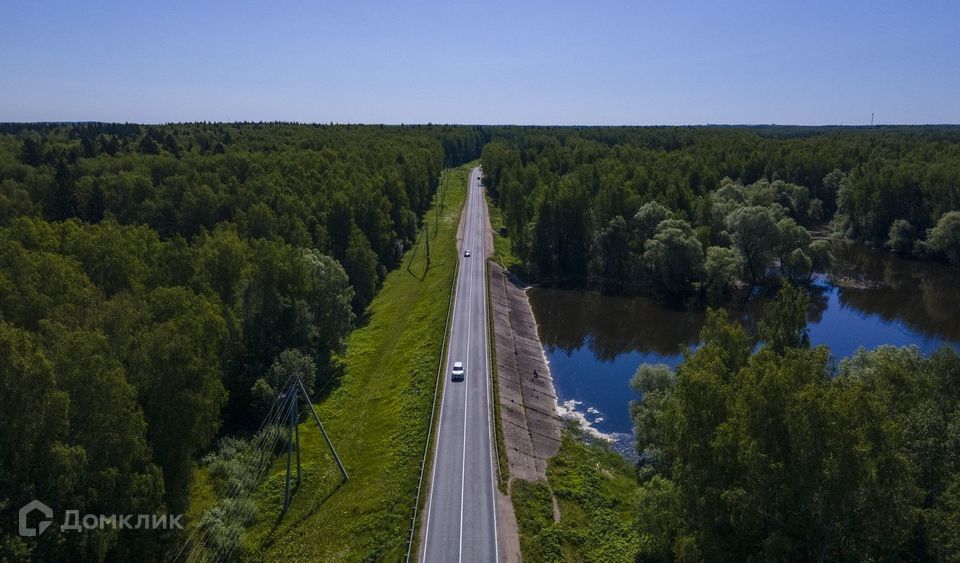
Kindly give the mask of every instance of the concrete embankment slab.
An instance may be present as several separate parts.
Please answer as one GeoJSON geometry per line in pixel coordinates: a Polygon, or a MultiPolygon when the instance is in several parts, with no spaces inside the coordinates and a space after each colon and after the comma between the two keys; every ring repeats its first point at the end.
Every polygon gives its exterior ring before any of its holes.
{"type": "Polygon", "coordinates": [[[511,478],[518,478],[532,481],[546,478],[546,462],[560,447],[561,422],[556,412],[556,396],[551,375],[542,350],[535,320],[525,292],[507,276],[499,264],[491,263],[489,269],[500,404],[500,413],[511,478]]]}

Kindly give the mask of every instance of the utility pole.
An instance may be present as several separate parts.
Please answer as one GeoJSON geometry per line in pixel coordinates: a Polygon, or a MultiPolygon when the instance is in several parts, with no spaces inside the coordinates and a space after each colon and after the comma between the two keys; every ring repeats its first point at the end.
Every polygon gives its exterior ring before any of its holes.
{"type": "Polygon", "coordinates": [[[294,423],[296,455],[297,467],[297,474],[296,487],[298,491],[299,489],[301,481],[301,463],[300,452],[299,429],[299,415],[297,402],[294,402],[294,417],[295,425],[294,423]]]}
{"type": "Polygon", "coordinates": [[[435,205],[436,210],[435,217],[436,215],[435,224],[435,234],[438,230],[439,226],[439,219],[442,207],[443,187],[445,172],[441,170],[440,183],[438,187],[436,200],[435,205]]]}
{"type": "Polygon", "coordinates": [[[290,490],[291,472],[291,463],[293,443],[293,430],[296,425],[294,414],[297,397],[297,390],[292,388],[292,393],[289,393],[291,403],[289,409],[288,425],[287,448],[285,490],[283,512],[286,513],[289,507],[291,494],[290,490]]]}
{"type": "Polygon", "coordinates": [[[313,406],[309,396],[298,374],[295,374],[283,397],[289,401],[289,415],[287,433],[288,437],[284,502],[282,511],[284,515],[288,510],[292,499],[291,487],[293,450],[296,449],[296,490],[299,490],[301,482],[301,464],[299,434],[299,414],[298,401],[301,395],[311,411],[312,415],[324,438],[341,473],[343,482],[348,481],[348,474],[320,420],[313,406]]]}
{"type": "Polygon", "coordinates": [[[429,270],[431,257],[430,254],[430,242],[429,244],[430,239],[429,232],[429,223],[426,223],[425,226],[426,232],[425,230],[426,253],[426,269],[429,270]]]}
{"type": "Polygon", "coordinates": [[[342,475],[342,479],[344,482],[348,480],[348,475],[329,437],[326,432],[314,407],[299,377],[296,380],[296,384],[298,385],[304,396],[312,414],[327,444],[342,475]]]}

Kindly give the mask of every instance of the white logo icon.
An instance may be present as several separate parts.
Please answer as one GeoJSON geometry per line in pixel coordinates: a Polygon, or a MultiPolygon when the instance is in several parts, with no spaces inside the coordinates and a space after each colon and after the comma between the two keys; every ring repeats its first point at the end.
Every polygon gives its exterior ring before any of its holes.
{"type": "Polygon", "coordinates": [[[37,500],[33,500],[20,509],[19,514],[19,535],[26,537],[31,537],[38,536],[43,533],[52,522],[53,510],[48,506],[37,500]],[[37,509],[47,518],[38,523],[37,527],[30,527],[27,523],[27,518],[29,514],[37,509]]]}

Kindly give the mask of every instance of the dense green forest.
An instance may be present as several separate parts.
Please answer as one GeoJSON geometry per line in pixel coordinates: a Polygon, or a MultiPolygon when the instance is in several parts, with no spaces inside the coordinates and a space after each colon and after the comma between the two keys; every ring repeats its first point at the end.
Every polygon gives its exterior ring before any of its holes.
{"type": "Polygon", "coordinates": [[[641,560],[775,560],[779,561],[922,560],[954,561],[960,558],[960,358],[950,347],[924,358],[915,348],[881,347],[834,363],[826,347],[808,348],[806,332],[807,295],[787,285],[767,308],[759,329],[760,346],[721,310],[711,311],[702,333],[703,346],[688,355],[675,373],[663,365],[642,365],[632,383],[644,398],[633,405],[641,486],[635,502],[641,560]]]}
{"type": "Polygon", "coordinates": [[[809,231],[834,233],[904,254],[960,265],[960,129],[948,127],[838,128],[528,128],[501,131],[482,151],[485,180],[503,214],[504,223],[527,280],[587,284],[613,292],[648,291],[672,294],[702,293],[720,295],[738,281],[756,285],[768,277],[775,263],[780,274],[800,282],[831,260],[825,243],[814,240],[809,231]]]}
{"type": "MultiPolygon", "coordinates": [[[[649,291],[673,298],[700,295],[717,301],[734,288],[783,278],[800,286],[832,260],[824,236],[844,236],[918,258],[960,264],[960,129],[945,127],[865,128],[583,128],[299,125],[282,123],[139,125],[135,124],[0,124],[0,531],[0,560],[150,560],[176,546],[181,537],[170,531],[125,534],[109,529],[70,534],[53,527],[35,542],[16,536],[16,511],[32,498],[86,514],[185,513],[196,462],[226,436],[251,436],[286,373],[297,369],[318,398],[336,388],[344,369],[338,359],[385,277],[417,240],[444,169],[482,156],[485,180],[524,276],[529,280],[595,286],[611,292],[649,291]]],[[[958,558],[960,496],[959,360],[948,350],[926,359],[909,350],[881,349],[835,364],[823,349],[809,349],[795,315],[805,298],[787,288],[759,332],[760,346],[719,313],[711,314],[702,345],[676,372],[644,367],[635,381],[644,398],[634,409],[641,459],[636,531],[642,558],[767,559],[926,558],[958,558]]],[[[588,469],[583,451],[567,461],[588,469]]]]}
{"type": "Polygon", "coordinates": [[[389,269],[396,267],[414,240],[437,187],[442,167],[478,157],[483,138],[480,129],[439,127],[309,126],[286,124],[204,124],[153,126],[97,124],[7,125],[0,126],[0,413],[0,559],[87,560],[153,559],[177,539],[168,532],[125,534],[109,529],[70,535],[53,526],[39,541],[25,542],[16,535],[16,511],[29,500],[41,498],[61,514],[66,508],[94,514],[184,513],[194,463],[217,436],[250,432],[262,419],[284,369],[307,366],[317,394],[335,384],[339,371],[335,358],[389,269]]]}
{"type": "Polygon", "coordinates": [[[600,288],[612,293],[649,292],[668,298],[700,296],[719,304],[734,286],[783,286],[752,333],[722,309],[709,310],[698,348],[689,351],[676,371],[664,365],[641,365],[632,382],[640,398],[632,407],[638,458],[635,489],[599,443],[586,464],[581,449],[567,442],[550,462],[547,482],[517,486],[515,502],[524,556],[535,560],[596,559],[655,561],[737,561],[958,560],[960,550],[960,356],[948,347],[926,358],[914,348],[880,347],[837,362],[825,347],[810,348],[806,325],[810,300],[803,288],[815,271],[824,271],[832,260],[827,238],[843,237],[911,257],[960,265],[960,128],[750,128],[526,128],[501,131],[481,152],[486,182],[518,262],[514,269],[529,281],[600,288]],[[560,505],[559,520],[550,504],[560,505]]]}

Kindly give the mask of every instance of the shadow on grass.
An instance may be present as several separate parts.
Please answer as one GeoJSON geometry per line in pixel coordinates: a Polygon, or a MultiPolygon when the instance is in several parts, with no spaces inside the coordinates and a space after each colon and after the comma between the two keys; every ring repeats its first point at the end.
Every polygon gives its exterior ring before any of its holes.
{"type": "MultiPolygon", "coordinates": [[[[274,545],[278,539],[282,539],[281,526],[285,522],[290,525],[286,528],[290,530],[295,529],[316,513],[318,509],[322,506],[338,491],[344,486],[345,482],[343,479],[337,481],[335,485],[320,497],[314,497],[313,501],[309,508],[300,511],[295,514],[290,510],[286,513],[280,512],[275,519],[273,525],[262,542],[262,549],[268,549],[274,545]],[[286,520],[289,515],[290,519],[286,520]]],[[[292,489],[291,496],[291,508],[295,502],[300,488],[299,485],[292,489]]]]}

